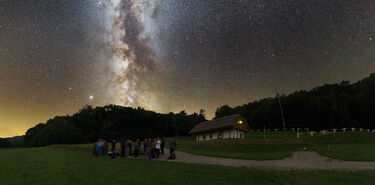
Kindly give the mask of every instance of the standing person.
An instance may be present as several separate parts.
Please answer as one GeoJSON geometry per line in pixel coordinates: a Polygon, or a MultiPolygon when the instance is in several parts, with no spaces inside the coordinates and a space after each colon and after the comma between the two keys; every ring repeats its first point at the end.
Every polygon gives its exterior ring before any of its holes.
{"type": "Polygon", "coordinates": [[[103,153],[103,143],[102,139],[99,138],[98,141],[97,146],[98,144],[98,156],[101,156],[103,153]]]}
{"type": "Polygon", "coordinates": [[[137,139],[135,144],[134,145],[134,153],[136,159],[140,151],[141,144],[139,140],[140,139],[137,139]]]}
{"type": "Polygon", "coordinates": [[[116,151],[115,149],[115,154],[118,155],[120,155],[121,143],[121,141],[117,141],[115,147],[116,151]]]}
{"type": "Polygon", "coordinates": [[[152,139],[151,142],[151,157],[154,158],[155,158],[155,153],[156,155],[155,149],[156,139],[152,139]]]}
{"type": "Polygon", "coordinates": [[[170,143],[170,155],[168,159],[175,159],[176,157],[175,151],[176,149],[176,144],[177,146],[175,139],[173,138],[171,138],[170,143]]]}
{"type": "Polygon", "coordinates": [[[163,137],[161,140],[161,146],[160,144],[161,150],[161,154],[164,155],[164,153],[165,141],[163,137]]]}
{"type": "Polygon", "coordinates": [[[130,142],[129,147],[129,156],[132,155],[132,140],[129,140],[129,144],[130,142]]]}
{"type": "Polygon", "coordinates": [[[153,140],[149,139],[148,152],[149,150],[149,159],[152,159],[153,157],[153,148],[154,148],[153,144],[153,140]]]}
{"type": "Polygon", "coordinates": [[[126,145],[125,152],[125,157],[126,157],[130,154],[131,142],[128,138],[126,145]]]}
{"type": "Polygon", "coordinates": [[[125,148],[126,146],[125,139],[121,139],[121,158],[124,158],[125,156],[125,148]]]}
{"type": "Polygon", "coordinates": [[[148,141],[147,138],[146,138],[143,143],[143,149],[144,147],[143,154],[145,155],[146,154],[146,150],[148,145],[148,141]]]}
{"type": "Polygon", "coordinates": [[[161,142],[159,138],[156,139],[155,148],[155,153],[157,160],[159,158],[160,154],[160,152],[161,142]]]}
{"type": "Polygon", "coordinates": [[[112,143],[112,147],[111,151],[114,152],[115,152],[116,148],[116,140],[113,140],[112,143]]]}
{"type": "Polygon", "coordinates": [[[103,149],[103,154],[105,157],[108,153],[109,144],[104,140],[103,141],[103,147],[104,151],[103,149]]]}
{"type": "Polygon", "coordinates": [[[99,152],[99,148],[98,143],[97,141],[94,145],[94,156],[96,156],[97,157],[99,152]]]}
{"type": "Polygon", "coordinates": [[[143,145],[144,149],[143,152],[144,156],[144,160],[145,158],[146,160],[149,155],[148,145],[149,145],[147,137],[144,141],[143,145]]]}

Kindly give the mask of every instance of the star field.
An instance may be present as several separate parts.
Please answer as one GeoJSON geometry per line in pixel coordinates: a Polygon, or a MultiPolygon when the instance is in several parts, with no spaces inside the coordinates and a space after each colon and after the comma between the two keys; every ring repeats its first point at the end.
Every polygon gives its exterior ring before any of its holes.
{"type": "Polygon", "coordinates": [[[343,80],[356,81],[375,71],[375,2],[368,0],[321,1],[317,0],[307,1],[295,0],[257,1],[239,0],[217,1],[194,0],[188,1],[166,0],[84,0],[80,1],[38,0],[0,0],[0,137],[21,135],[30,127],[57,115],[72,114],[87,104],[98,106],[109,104],[117,104],[135,107],[139,106],[159,112],[177,112],[184,110],[190,113],[205,108],[208,118],[212,118],[217,107],[226,104],[233,106],[275,95],[274,88],[285,94],[302,89],[307,90],[326,83],[336,83],[343,80]]]}

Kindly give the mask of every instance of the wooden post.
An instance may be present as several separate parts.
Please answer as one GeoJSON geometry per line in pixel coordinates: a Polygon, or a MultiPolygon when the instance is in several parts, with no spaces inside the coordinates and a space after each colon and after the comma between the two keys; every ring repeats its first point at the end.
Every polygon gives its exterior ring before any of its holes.
{"type": "Polygon", "coordinates": [[[283,130],[287,129],[286,128],[285,120],[284,115],[283,108],[281,102],[280,97],[278,93],[276,87],[275,89],[277,96],[280,108],[282,119],[283,126],[283,130]]]}

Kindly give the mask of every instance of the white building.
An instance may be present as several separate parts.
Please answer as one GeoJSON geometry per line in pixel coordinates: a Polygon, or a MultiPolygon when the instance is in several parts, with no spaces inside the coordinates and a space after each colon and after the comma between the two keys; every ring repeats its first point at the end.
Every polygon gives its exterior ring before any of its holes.
{"type": "Polygon", "coordinates": [[[246,137],[245,136],[245,132],[246,132],[250,131],[249,127],[245,118],[242,117],[238,114],[220,118],[209,121],[207,121],[200,123],[193,128],[189,133],[195,135],[197,141],[201,141],[219,139],[242,138],[246,137]]]}

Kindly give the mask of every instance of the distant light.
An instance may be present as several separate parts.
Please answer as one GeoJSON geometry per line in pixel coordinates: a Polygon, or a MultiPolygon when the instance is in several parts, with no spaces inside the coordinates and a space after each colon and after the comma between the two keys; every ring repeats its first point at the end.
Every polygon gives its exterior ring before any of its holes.
{"type": "Polygon", "coordinates": [[[238,124],[242,124],[243,122],[244,121],[240,120],[239,119],[238,124]]]}
{"type": "Polygon", "coordinates": [[[91,96],[88,98],[92,100],[92,99],[95,97],[91,95],[91,96]]]}
{"type": "Polygon", "coordinates": [[[71,86],[70,88],[69,86],[69,90],[72,90],[71,86]]]}

